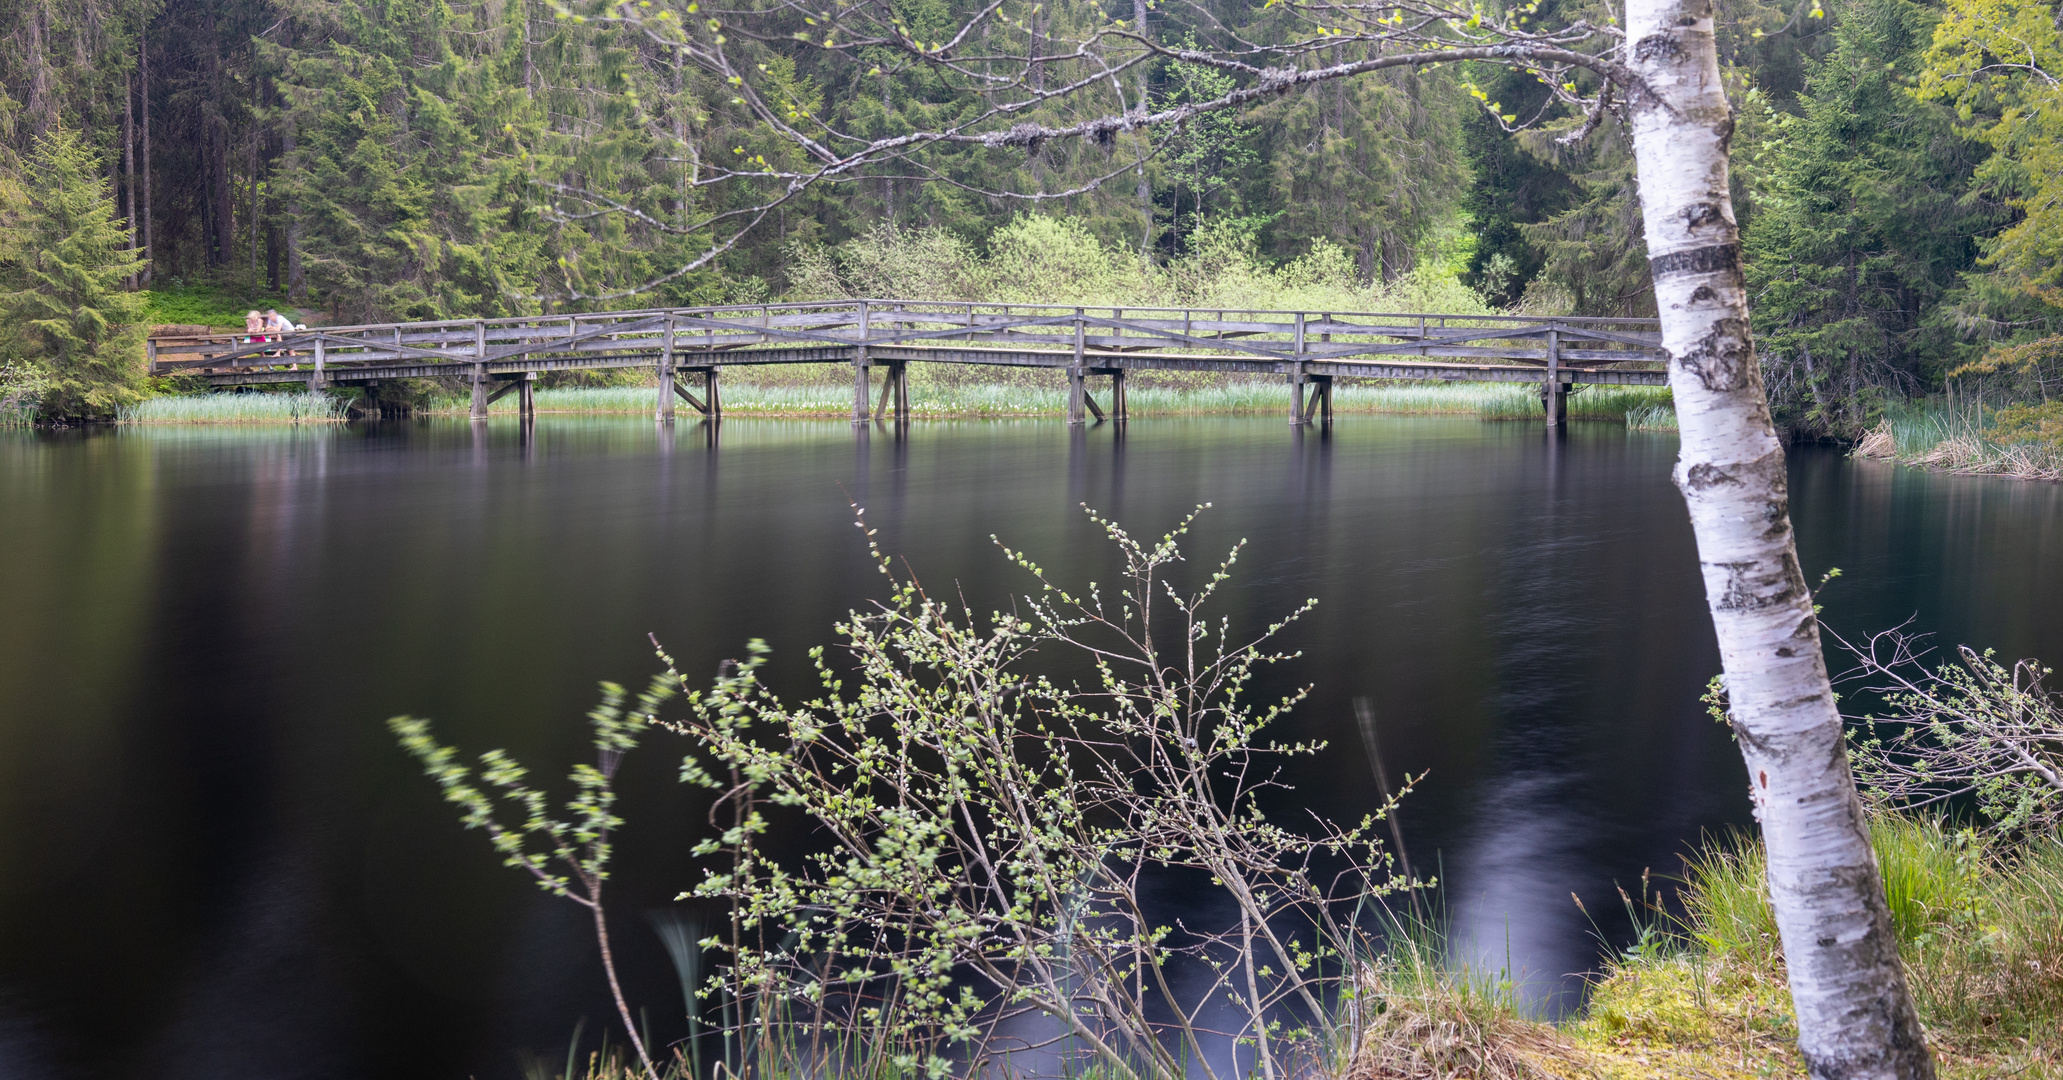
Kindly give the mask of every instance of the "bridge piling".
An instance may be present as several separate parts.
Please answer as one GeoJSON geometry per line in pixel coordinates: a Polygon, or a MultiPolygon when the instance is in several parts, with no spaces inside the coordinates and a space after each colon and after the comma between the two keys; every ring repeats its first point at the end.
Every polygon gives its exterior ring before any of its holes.
{"type": "Polygon", "coordinates": [[[870,312],[868,302],[860,301],[859,308],[857,342],[854,356],[855,388],[854,409],[852,423],[863,426],[868,420],[869,392],[869,358],[870,312]]]}
{"type": "Polygon", "coordinates": [[[673,389],[676,377],[675,368],[674,337],[675,325],[673,320],[669,318],[666,323],[658,365],[658,384],[655,408],[655,423],[672,423],[676,417],[675,396],[673,389]]]}
{"type": "Polygon", "coordinates": [[[534,421],[536,413],[535,398],[536,372],[524,372],[521,378],[519,389],[519,418],[526,423],[534,421]]]}
{"type": "Polygon", "coordinates": [[[1083,308],[1075,308],[1072,360],[1067,370],[1068,386],[1066,422],[1070,425],[1082,425],[1086,423],[1085,403],[1087,399],[1085,363],[1085,325],[1083,308]]]}
{"type": "Polygon", "coordinates": [[[1289,378],[1291,394],[1290,424],[1300,426],[1310,421],[1305,401],[1307,374],[1302,356],[1306,352],[1305,313],[1299,312],[1294,315],[1293,340],[1294,359],[1289,362],[1289,378]]]}
{"type": "Polygon", "coordinates": [[[1542,388],[1542,397],[1547,426],[1551,428],[1563,426],[1566,414],[1567,391],[1560,377],[1559,366],[1560,354],[1558,329],[1549,329],[1546,333],[1546,378],[1542,388]]]}

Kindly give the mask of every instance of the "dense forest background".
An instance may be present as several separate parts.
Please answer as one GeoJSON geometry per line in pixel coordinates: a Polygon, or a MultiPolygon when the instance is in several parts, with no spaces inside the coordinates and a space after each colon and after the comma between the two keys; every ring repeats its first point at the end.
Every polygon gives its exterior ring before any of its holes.
{"type": "MultiPolygon", "coordinates": [[[[1575,126],[1530,72],[1464,65],[1338,80],[1152,135],[1154,154],[1128,141],[944,152],[922,176],[884,170],[815,186],[754,225],[710,267],[667,277],[723,235],[662,230],[756,197],[710,178],[797,151],[730,103],[727,89],[652,41],[535,0],[0,0],[0,143],[13,265],[61,142],[79,182],[99,182],[122,246],[147,258],[118,267],[126,289],[230,285],[348,322],[757,300],[841,291],[994,291],[1014,280],[1101,294],[1180,293],[1180,273],[1202,266],[1290,267],[1375,289],[1402,281],[1449,281],[1478,303],[1542,313],[1653,315],[1628,143],[1611,122],[1573,147],[1555,138],[1575,126]],[[556,192],[598,192],[631,213],[573,213],[556,192]],[[1024,265],[1097,268],[1056,283],[1024,265]],[[1075,188],[1078,193],[1035,202],[1012,194],[1075,188]]],[[[1792,431],[1855,438],[1891,403],[1980,377],[2017,400],[2046,401],[2063,356],[2057,229],[2063,110],[2054,100],[2063,7],[2024,0],[1843,0],[1825,5],[1720,0],[1723,56],[1737,109],[1735,183],[1772,401],[1792,431]]],[[[761,66],[791,109],[864,136],[935,127],[975,106],[916,69],[871,67],[865,54],[779,49],[765,48],[761,66]]],[[[1163,41],[1211,46],[1260,28],[1267,6],[1243,0],[1176,5],[1135,0],[1059,0],[1029,8],[1033,35],[1122,20],[1163,41]]],[[[1150,67],[1137,90],[1160,103],[1222,94],[1231,76],[1173,61],[1150,67]]],[[[910,25],[942,31],[978,7],[969,0],[895,0],[910,25]]],[[[1610,17],[1580,0],[1543,0],[1536,18],[1610,17]]]]}

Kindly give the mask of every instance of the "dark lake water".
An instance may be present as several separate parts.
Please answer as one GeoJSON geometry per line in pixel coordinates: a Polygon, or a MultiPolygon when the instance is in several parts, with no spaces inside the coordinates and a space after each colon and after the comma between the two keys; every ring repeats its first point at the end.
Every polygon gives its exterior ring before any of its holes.
{"type": "MultiPolygon", "coordinates": [[[[1305,655],[1273,677],[1317,687],[1284,734],[1333,739],[1336,749],[1293,777],[1314,811],[1355,817],[1378,801],[1350,703],[1371,698],[1391,768],[1429,773],[1402,818],[1414,861],[1442,866],[1457,939],[1479,963],[1515,970],[1543,1009],[1567,1005],[1599,949],[1570,892],[1601,913],[1649,866],[1666,873],[1703,834],[1748,821],[1739,758],[1696,699],[1717,666],[1687,523],[1668,477],[1675,439],[1583,424],[1557,440],[1533,424],[1348,416],[1328,438],[1269,419],[1160,420],[1072,433],[1056,422],[920,424],[905,440],[836,423],[731,421],[713,446],[701,426],[545,419],[526,440],[514,424],[421,423],[332,430],[130,430],[0,436],[0,1078],[516,1077],[525,1050],[561,1057],[582,1016],[590,1042],[611,1016],[583,914],[500,867],[481,836],[466,833],[381,725],[393,713],[426,715],[469,750],[501,746],[556,775],[581,755],[596,680],[643,681],[652,631],[693,671],[710,671],[754,636],[773,644],[777,688],[808,689],[805,651],[879,587],[850,518],[849,496],[927,584],[956,583],[982,609],[1026,586],[988,541],[996,533],[1070,581],[1110,576],[1110,553],[1076,507],[1084,501],[1142,533],[1163,530],[1195,503],[1212,502],[1188,548],[1200,560],[1249,540],[1226,610],[1253,626],[1315,596],[1321,604],[1287,639],[1305,655]]],[[[2063,661],[2063,487],[1927,475],[1804,449],[1793,456],[1793,503],[1807,572],[1846,571],[1825,597],[1830,626],[1859,633],[1913,618],[1943,639],[2063,661]]],[[[672,779],[672,751],[656,748],[625,766],[627,818],[612,906],[631,994],[662,1038],[679,1028],[680,993],[659,941],[640,916],[692,882],[681,855],[699,828],[672,779]]]]}

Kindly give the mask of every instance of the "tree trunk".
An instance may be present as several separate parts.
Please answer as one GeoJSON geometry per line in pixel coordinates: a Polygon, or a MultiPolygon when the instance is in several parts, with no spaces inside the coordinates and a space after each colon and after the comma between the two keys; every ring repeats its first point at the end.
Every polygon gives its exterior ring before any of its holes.
{"type": "MultiPolygon", "coordinates": [[[[1142,259],[1149,257],[1153,238],[1153,205],[1151,184],[1144,170],[1143,148],[1137,175],[1136,196],[1143,219],[1141,251],[1142,259]]],[[[1136,94],[1138,107],[1142,113],[1150,112],[1148,64],[1141,64],[1138,69],[1136,94]]],[[[1143,39],[1148,33],[1148,0],[1133,0],[1134,29],[1143,39]]]]}
{"type": "Polygon", "coordinates": [[[28,19],[29,44],[27,49],[30,74],[27,108],[33,134],[39,138],[49,135],[55,108],[46,48],[48,17],[48,3],[39,3],[28,19]]]}
{"type": "Polygon", "coordinates": [[[229,164],[231,150],[228,119],[218,114],[210,117],[211,191],[214,206],[212,223],[215,230],[216,262],[225,267],[233,265],[235,241],[235,226],[229,164]]]}
{"type": "Polygon", "coordinates": [[[1720,81],[1711,0],[1636,0],[1627,10],[1628,60],[1644,84],[1631,91],[1631,122],[1648,251],[1681,432],[1676,481],[1688,504],[1723,663],[1730,710],[1768,852],[1769,887],[1784,950],[1803,1055],[1813,1076],[1822,1080],[1918,1080],[1935,1076],[1933,1064],[1906,987],[1883,889],[1845,753],[1842,729],[1822,655],[1812,597],[1798,562],[1788,513],[1785,459],[1771,420],[1750,333],[1738,233],[1730,199],[1727,152],[1734,121],[1720,81]]]}
{"type": "MultiPolygon", "coordinates": [[[[129,248],[132,253],[138,248],[136,141],[134,113],[134,80],[125,76],[125,95],[122,132],[125,179],[123,187],[125,217],[127,222],[129,248]]],[[[127,280],[128,288],[134,291],[140,284],[138,275],[131,274],[127,280]]]]}
{"type": "Polygon", "coordinates": [[[141,239],[146,259],[141,274],[142,282],[147,286],[153,278],[155,253],[152,229],[152,197],[150,87],[148,60],[148,40],[139,42],[139,78],[142,119],[141,150],[142,185],[141,190],[141,239]]]}
{"type": "MultiPolygon", "coordinates": [[[[290,198],[286,208],[285,218],[287,271],[287,293],[289,300],[299,304],[305,292],[301,254],[300,203],[290,198]]],[[[282,129],[282,145],[284,167],[292,177],[298,168],[296,120],[290,111],[285,117],[282,129]]],[[[288,180],[290,184],[297,182],[297,178],[288,180]]]]}

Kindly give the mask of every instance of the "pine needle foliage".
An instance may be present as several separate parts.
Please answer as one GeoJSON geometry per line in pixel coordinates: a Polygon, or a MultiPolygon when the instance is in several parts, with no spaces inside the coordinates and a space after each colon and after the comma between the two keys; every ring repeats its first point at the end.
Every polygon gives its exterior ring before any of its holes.
{"type": "Polygon", "coordinates": [[[106,419],[141,397],[144,297],[125,290],[125,280],[138,271],[142,261],[128,246],[127,231],[106,184],[103,163],[73,132],[58,128],[36,141],[28,161],[4,178],[5,192],[0,194],[0,346],[11,357],[41,369],[40,414],[47,420],[106,419]]]}

